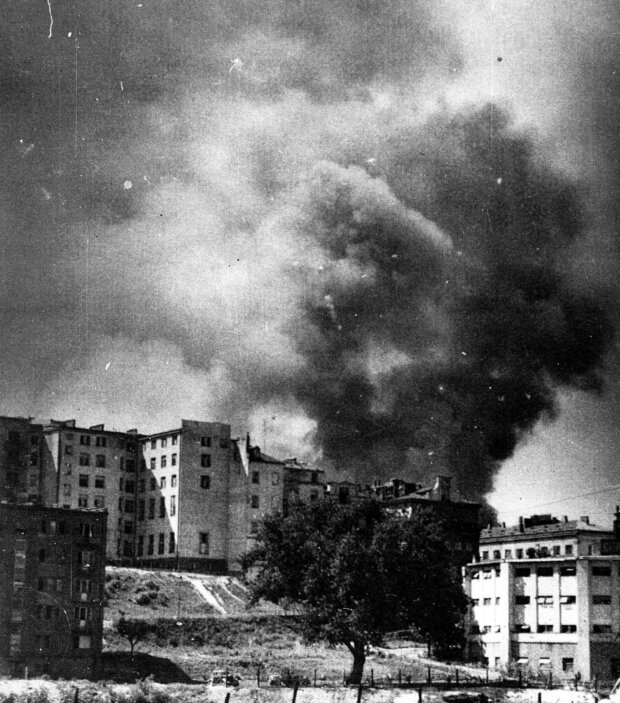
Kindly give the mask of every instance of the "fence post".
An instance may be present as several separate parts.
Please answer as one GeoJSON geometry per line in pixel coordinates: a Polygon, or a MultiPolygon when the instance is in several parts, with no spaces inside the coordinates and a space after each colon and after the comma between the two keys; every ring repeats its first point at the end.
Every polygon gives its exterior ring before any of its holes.
{"type": "Polygon", "coordinates": [[[399,667],[398,674],[398,682],[399,688],[402,684],[402,679],[401,670],[399,667]]]}
{"type": "Polygon", "coordinates": [[[422,688],[421,685],[418,689],[418,703],[422,703],[422,688]]]}
{"type": "Polygon", "coordinates": [[[260,666],[258,666],[257,669],[257,688],[260,688],[261,677],[260,676],[260,666]]]}
{"type": "Polygon", "coordinates": [[[537,695],[537,699],[538,703],[542,703],[542,693],[540,690],[537,695]]]}
{"type": "Polygon", "coordinates": [[[358,687],[357,698],[357,703],[361,703],[362,693],[363,687],[361,683],[358,687]]]}
{"type": "Polygon", "coordinates": [[[299,681],[296,681],[294,685],[292,703],[296,703],[296,699],[299,685],[299,681]]]}
{"type": "Polygon", "coordinates": [[[371,668],[370,685],[373,686],[374,686],[374,669],[371,668]]]}
{"type": "Polygon", "coordinates": [[[314,687],[316,687],[317,683],[317,670],[315,667],[314,672],[313,680],[314,682],[314,687]]]}
{"type": "Polygon", "coordinates": [[[458,667],[455,667],[455,682],[458,687],[459,684],[459,672],[458,667]]]}
{"type": "Polygon", "coordinates": [[[230,692],[227,692],[225,698],[225,703],[229,703],[230,701],[230,692]]]}
{"type": "Polygon", "coordinates": [[[79,689],[80,688],[76,687],[74,693],[74,703],[79,703],[79,689]]]}
{"type": "Polygon", "coordinates": [[[489,680],[489,668],[487,663],[486,670],[486,683],[488,686],[489,680]]]}
{"type": "Polygon", "coordinates": [[[429,665],[427,668],[427,685],[430,686],[432,685],[432,677],[431,668],[429,665]]]}

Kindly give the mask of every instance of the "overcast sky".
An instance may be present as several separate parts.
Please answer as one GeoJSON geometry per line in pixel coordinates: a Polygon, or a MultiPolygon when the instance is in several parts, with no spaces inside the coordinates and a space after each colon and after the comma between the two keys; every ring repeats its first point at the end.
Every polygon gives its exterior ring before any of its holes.
{"type": "Polygon", "coordinates": [[[380,0],[219,1],[144,0],[3,2],[1,37],[0,282],[2,414],[63,418],[151,432],[178,425],[180,417],[227,421],[275,454],[316,460],[339,475],[426,480],[436,472],[451,472],[464,496],[487,496],[503,521],[534,512],[583,515],[607,524],[620,497],[618,414],[620,355],[612,330],[617,326],[618,6],[614,0],[526,1],[380,0]]]}

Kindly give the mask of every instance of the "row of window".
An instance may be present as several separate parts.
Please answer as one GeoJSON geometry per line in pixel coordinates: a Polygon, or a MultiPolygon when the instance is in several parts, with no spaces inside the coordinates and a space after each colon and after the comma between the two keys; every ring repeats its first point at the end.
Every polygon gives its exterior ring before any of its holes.
{"type": "MultiPolygon", "coordinates": [[[[474,623],[470,628],[470,634],[487,634],[493,632],[498,633],[503,629],[498,625],[488,625],[480,626],[474,623]]],[[[515,624],[511,630],[516,633],[528,633],[532,632],[532,626],[525,624],[515,624]]],[[[575,633],[577,630],[577,626],[573,624],[562,624],[560,628],[559,632],[564,634],[569,633],[575,633]]],[[[541,624],[536,626],[536,633],[545,633],[554,632],[554,627],[550,624],[541,624]]],[[[605,627],[610,627],[606,632],[611,632],[611,626],[594,625],[592,630],[594,632],[603,632],[601,631],[593,628],[605,627]]]]}
{"type": "MultiPolygon", "coordinates": [[[[138,500],[138,513],[137,520],[144,521],[148,514],[148,519],[154,519],[156,515],[156,502],[155,498],[149,498],[148,503],[143,499],[138,500]]],[[[166,505],[166,498],[162,495],[159,499],[158,514],[158,518],[166,518],[167,514],[166,505]]],[[[170,517],[176,516],[177,503],[177,499],[176,495],[169,496],[169,513],[170,517]]],[[[133,512],[133,502],[132,500],[131,510],[127,510],[127,505],[130,501],[125,501],[125,512],[133,512]]]]}
{"type": "MultiPolygon", "coordinates": [[[[90,486],[91,476],[88,474],[79,474],[78,483],[79,488],[89,488],[90,486]]],[[[105,476],[101,475],[95,475],[93,482],[94,488],[101,489],[105,489],[105,476]]]]}
{"type": "MultiPolygon", "coordinates": [[[[166,540],[166,533],[159,533],[157,536],[157,555],[163,555],[166,551],[166,542],[167,540],[167,549],[169,554],[174,554],[176,550],[176,546],[175,533],[171,531],[168,535],[168,539],[166,540]]],[[[151,556],[155,554],[155,534],[150,534],[146,536],[146,555],[151,556]]],[[[138,538],[136,556],[141,557],[145,555],[145,537],[141,534],[138,538]]]]}
{"type": "MultiPolygon", "coordinates": [[[[105,496],[101,495],[93,496],[92,505],[95,508],[101,509],[105,507],[105,496]]],[[[89,502],[89,496],[86,494],[78,494],[78,507],[86,509],[90,507],[89,502]]],[[[71,484],[64,484],[64,494],[67,498],[71,495],[71,484]]],[[[63,506],[68,508],[69,506],[63,506]]]]}
{"type": "MultiPolygon", "coordinates": [[[[177,434],[166,437],[159,438],[159,447],[163,449],[168,446],[168,439],[173,447],[178,444],[178,436],[177,434]]],[[[158,448],[158,438],[154,438],[148,441],[143,441],[141,445],[143,451],[146,450],[148,444],[150,443],[150,449],[154,450],[158,448]]],[[[212,447],[212,436],[201,436],[200,441],[200,447],[212,447]]],[[[229,441],[227,437],[213,438],[217,440],[220,448],[225,449],[229,448],[229,441]]]]}
{"type": "MultiPolygon", "coordinates": [[[[524,549],[522,548],[515,549],[515,556],[517,559],[530,558],[543,558],[551,556],[561,556],[561,545],[554,545],[551,547],[532,547],[524,549]]],[[[481,551],[481,560],[485,561],[489,560],[490,553],[493,560],[498,560],[502,558],[502,554],[500,549],[496,549],[491,552],[488,550],[481,551]]],[[[564,553],[567,557],[573,555],[573,544],[566,544],[564,547],[564,553]]],[[[513,549],[504,549],[504,559],[513,559],[513,549]]]]}
{"type": "MultiPolygon", "coordinates": [[[[116,448],[125,450],[133,454],[136,450],[137,446],[135,441],[121,437],[116,437],[114,444],[116,448]]],[[[94,446],[103,448],[111,445],[108,444],[108,439],[113,439],[106,436],[96,435],[94,437],[94,446]]],[[[92,446],[93,435],[81,434],[79,436],[79,444],[82,446],[92,446]]],[[[65,433],[63,436],[65,442],[74,442],[74,433],[65,433]]]]}
{"type": "MultiPolygon", "coordinates": [[[[72,649],[91,649],[91,635],[75,634],[72,637],[72,649]]],[[[48,634],[38,635],[36,639],[36,647],[40,652],[53,650],[53,641],[52,636],[48,634]]],[[[20,636],[12,634],[11,637],[11,647],[19,647],[19,642],[20,636]]],[[[59,647],[64,650],[64,643],[59,647]]]]}
{"type": "MultiPolygon", "coordinates": [[[[552,596],[536,596],[536,602],[540,605],[553,605],[554,600],[552,596]]],[[[525,605],[530,604],[531,600],[530,596],[526,595],[517,595],[515,598],[515,605],[525,605]]],[[[576,603],[576,595],[565,595],[560,597],[560,604],[572,604],[576,603]]],[[[593,598],[598,598],[598,596],[594,596],[593,598]]]]}
{"type": "MultiPolygon", "coordinates": [[[[252,473],[252,484],[260,484],[260,471],[254,470],[252,473]]],[[[280,481],[280,475],[276,472],[272,472],[272,485],[279,485],[280,481]]]]}
{"type": "MultiPolygon", "coordinates": [[[[533,573],[539,577],[552,577],[554,574],[554,566],[548,566],[528,567],[515,567],[514,572],[514,576],[518,578],[523,578],[530,577],[533,573]]],[[[482,571],[476,570],[471,573],[471,579],[479,579],[481,573],[483,579],[491,579],[494,571],[496,576],[499,576],[499,569],[483,569],[482,571]]],[[[604,576],[608,576],[612,573],[610,567],[598,566],[592,566],[592,575],[604,576]]],[[[559,570],[560,576],[576,576],[576,566],[561,566],[559,570]]]]}

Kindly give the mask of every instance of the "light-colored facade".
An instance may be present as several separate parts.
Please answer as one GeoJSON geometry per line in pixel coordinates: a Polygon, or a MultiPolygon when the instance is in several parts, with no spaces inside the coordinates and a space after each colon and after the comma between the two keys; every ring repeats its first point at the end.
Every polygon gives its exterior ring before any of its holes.
{"type": "Polygon", "coordinates": [[[467,565],[464,572],[464,586],[471,603],[467,623],[469,652],[471,656],[482,656],[493,666],[559,678],[572,678],[578,674],[585,680],[609,680],[620,675],[620,514],[616,514],[614,533],[590,524],[587,516],[575,521],[560,521],[548,516],[534,516],[513,527],[494,527],[482,531],[480,542],[480,559],[467,565]]]}

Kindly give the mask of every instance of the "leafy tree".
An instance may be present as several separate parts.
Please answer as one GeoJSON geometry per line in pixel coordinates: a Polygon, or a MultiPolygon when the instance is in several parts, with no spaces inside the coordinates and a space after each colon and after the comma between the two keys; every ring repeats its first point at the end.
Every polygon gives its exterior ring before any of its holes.
{"type": "Polygon", "coordinates": [[[149,626],[144,620],[136,619],[128,619],[123,616],[116,622],[116,629],[119,635],[128,640],[130,647],[130,655],[133,657],[135,646],[145,638],[149,631],[149,626]]]}
{"type": "Polygon", "coordinates": [[[257,546],[242,559],[243,570],[253,569],[254,577],[250,584],[253,599],[265,598],[273,602],[288,601],[300,604],[306,639],[345,645],[354,657],[349,679],[352,684],[361,682],[368,645],[380,645],[386,632],[413,627],[438,651],[458,649],[464,641],[460,623],[466,600],[457,572],[450,563],[441,526],[423,512],[414,512],[411,518],[394,517],[386,513],[376,501],[369,501],[353,506],[339,506],[327,500],[306,505],[295,505],[288,516],[272,515],[264,519],[259,530],[257,546]]]}

